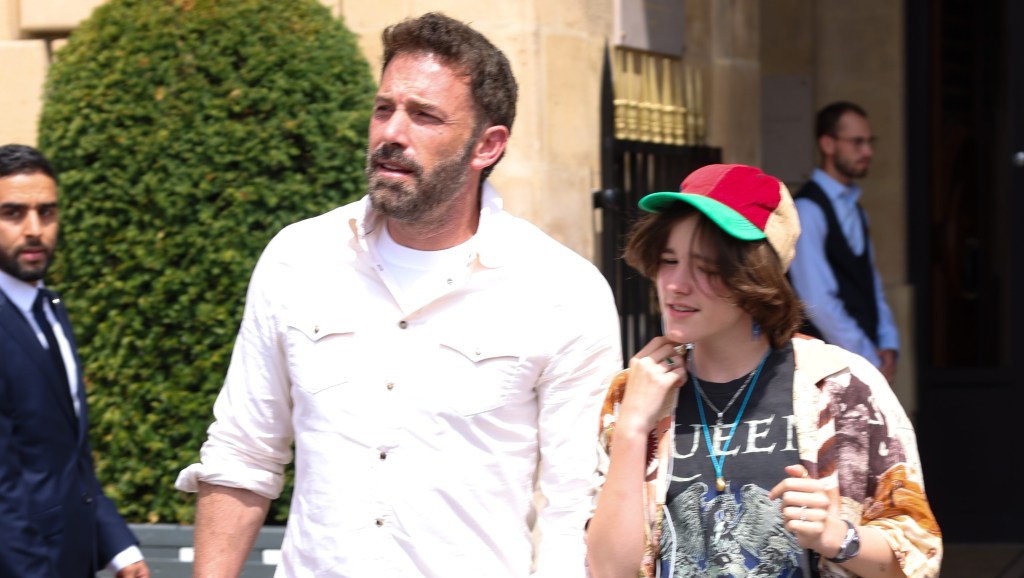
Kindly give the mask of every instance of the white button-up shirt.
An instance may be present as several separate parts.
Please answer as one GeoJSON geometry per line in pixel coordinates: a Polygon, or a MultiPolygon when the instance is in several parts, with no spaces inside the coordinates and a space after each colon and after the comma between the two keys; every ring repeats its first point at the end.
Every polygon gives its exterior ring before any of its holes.
{"type": "Polygon", "coordinates": [[[502,211],[499,195],[485,184],[475,256],[445,294],[415,310],[405,310],[393,295],[394,281],[374,248],[383,222],[365,199],[286,228],[267,246],[252,276],[244,316],[226,380],[214,408],[215,418],[199,462],[181,472],[176,486],[194,492],[199,481],[249,489],[270,499],[279,496],[293,441],[296,455],[295,487],[277,576],[525,577],[536,563],[536,576],[584,577],[584,530],[598,481],[596,437],[600,405],[609,377],[622,367],[617,314],[608,284],[595,267],[533,226],[502,211]],[[540,540],[534,552],[530,522],[536,517],[540,540]]]}

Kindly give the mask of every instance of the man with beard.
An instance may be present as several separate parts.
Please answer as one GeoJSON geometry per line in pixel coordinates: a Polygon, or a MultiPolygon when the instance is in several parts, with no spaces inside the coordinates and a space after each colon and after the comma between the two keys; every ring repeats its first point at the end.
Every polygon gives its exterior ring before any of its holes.
{"type": "Polygon", "coordinates": [[[815,169],[811,179],[796,195],[795,203],[799,214],[801,234],[789,274],[794,288],[805,304],[808,323],[802,331],[859,354],[873,363],[891,383],[894,377],[899,346],[899,335],[890,309],[885,299],[880,277],[875,266],[866,215],[858,200],[862,191],[855,181],[866,176],[873,155],[874,137],[864,108],[849,102],[837,102],[824,107],[818,114],[816,124],[817,143],[821,158],[820,168],[815,169]]]}
{"type": "Polygon", "coordinates": [[[477,31],[444,15],[431,13],[390,26],[383,32],[383,68],[370,124],[366,171],[369,195],[359,201],[285,228],[268,244],[251,277],[242,324],[200,461],[180,472],[177,488],[197,492],[195,576],[238,576],[272,501],[282,492],[284,469],[295,451],[295,484],[277,576],[453,577],[585,576],[584,528],[592,506],[597,458],[593,435],[606,382],[621,366],[618,318],[609,287],[593,265],[526,222],[507,213],[487,177],[504,152],[515,114],[517,86],[506,57],[477,31]]]}
{"type": "Polygon", "coordinates": [[[107,567],[120,578],[145,578],[150,574],[131,532],[96,480],[88,436],[87,408],[81,367],[67,314],[60,300],[42,284],[53,258],[59,227],[57,180],[50,164],[39,151],[24,145],[0,145],[0,576],[26,578],[92,578],[100,568],[107,567]]]}

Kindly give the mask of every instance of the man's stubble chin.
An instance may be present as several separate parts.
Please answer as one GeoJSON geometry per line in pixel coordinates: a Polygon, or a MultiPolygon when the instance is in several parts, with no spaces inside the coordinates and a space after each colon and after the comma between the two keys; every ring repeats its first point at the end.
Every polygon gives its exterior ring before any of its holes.
{"type": "Polygon", "coordinates": [[[382,214],[400,221],[413,220],[419,212],[416,201],[414,190],[407,186],[375,177],[370,177],[368,181],[368,192],[373,209],[382,214]]]}
{"type": "Polygon", "coordinates": [[[428,224],[443,218],[448,209],[456,198],[460,195],[468,179],[468,151],[464,151],[459,157],[446,159],[440,162],[428,173],[421,173],[415,177],[415,183],[401,183],[379,177],[371,173],[368,177],[368,192],[373,208],[380,213],[398,221],[428,224]]]}

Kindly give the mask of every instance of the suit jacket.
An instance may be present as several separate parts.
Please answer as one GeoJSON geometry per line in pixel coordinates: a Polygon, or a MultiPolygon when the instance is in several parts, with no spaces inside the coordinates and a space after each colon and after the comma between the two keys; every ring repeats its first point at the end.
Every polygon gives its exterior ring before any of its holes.
{"type": "MultiPolygon", "coordinates": [[[[84,387],[77,388],[80,416],[75,415],[69,390],[50,357],[17,307],[0,290],[0,578],[90,578],[117,554],[137,542],[111,501],[103,493],[95,475],[88,438],[87,408],[84,387]]],[[[81,367],[66,311],[61,304],[53,308],[72,347],[78,368],[79,384],[83,384],[81,367]]]]}

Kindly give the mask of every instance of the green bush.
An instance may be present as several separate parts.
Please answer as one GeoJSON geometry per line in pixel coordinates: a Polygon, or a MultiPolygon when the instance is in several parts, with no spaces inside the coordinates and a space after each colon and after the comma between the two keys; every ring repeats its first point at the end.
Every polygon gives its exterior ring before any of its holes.
{"type": "MultiPolygon", "coordinates": [[[[38,141],[61,175],[62,238],[51,283],[65,295],[83,357],[91,416],[91,435],[100,479],[129,522],[192,522],[194,498],[173,489],[174,477],[197,458],[226,369],[243,308],[248,277],[266,241],[286,224],[323,212],[362,194],[367,125],[375,86],[369,68],[351,33],[316,0],[110,0],[81,25],[57,54],[48,78],[38,141]]],[[[288,506],[286,495],[271,508],[270,522],[284,522],[288,506]]]]}

